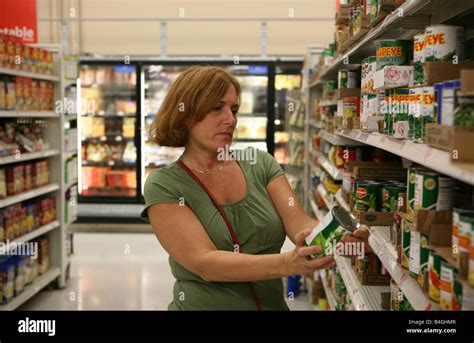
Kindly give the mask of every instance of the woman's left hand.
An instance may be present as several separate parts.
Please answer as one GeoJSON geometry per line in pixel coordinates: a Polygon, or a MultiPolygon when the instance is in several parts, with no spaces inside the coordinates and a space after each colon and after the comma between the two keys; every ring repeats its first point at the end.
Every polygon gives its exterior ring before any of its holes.
{"type": "Polygon", "coordinates": [[[344,243],[356,242],[360,243],[364,243],[365,252],[373,252],[368,242],[368,238],[370,234],[368,227],[364,225],[359,225],[361,226],[357,229],[351,234],[347,234],[342,237],[341,240],[344,243]]]}

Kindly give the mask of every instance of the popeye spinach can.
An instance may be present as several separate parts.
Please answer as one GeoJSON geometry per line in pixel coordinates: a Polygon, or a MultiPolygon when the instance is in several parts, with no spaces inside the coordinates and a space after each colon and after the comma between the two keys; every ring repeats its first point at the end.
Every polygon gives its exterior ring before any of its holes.
{"type": "Polygon", "coordinates": [[[458,61],[464,59],[465,47],[464,43],[465,39],[465,35],[464,28],[459,26],[438,25],[426,27],[425,34],[425,61],[442,61],[453,62],[455,55],[458,61]]]}
{"type": "Polygon", "coordinates": [[[322,252],[314,257],[332,255],[336,244],[339,242],[343,235],[351,233],[356,230],[359,226],[358,222],[355,216],[340,206],[334,206],[317,225],[305,240],[305,244],[308,246],[312,246],[316,245],[322,247],[322,252]]]}
{"type": "Polygon", "coordinates": [[[376,55],[377,61],[377,70],[381,70],[386,66],[395,66],[408,65],[411,48],[411,40],[380,40],[377,45],[376,55]]]}
{"type": "Polygon", "coordinates": [[[413,56],[414,66],[414,85],[421,85],[425,83],[423,64],[425,61],[425,34],[424,34],[414,36],[413,56]]]}
{"type": "Polygon", "coordinates": [[[448,177],[445,177],[433,172],[424,171],[416,174],[414,204],[415,209],[424,209],[440,211],[448,211],[452,209],[454,188],[454,180],[448,177]]]}

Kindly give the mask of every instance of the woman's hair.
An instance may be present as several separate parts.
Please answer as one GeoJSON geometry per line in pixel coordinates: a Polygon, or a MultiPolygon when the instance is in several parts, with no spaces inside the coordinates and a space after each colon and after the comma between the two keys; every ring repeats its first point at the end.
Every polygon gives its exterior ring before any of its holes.
{"type": "Polygon", "coordinates": [[[240,105],[241,88],[236,78],[229,72],[222,68],[213,66],[193,66],[183,72],[171,86],[159,110],[155,119],[151,125],[149,133],[152,141],[160,146],[181,147],[186,145],[188,138],[187,124],[192,125],[202,120],[207,113],[211,112],[212,109],[225,94],[230,85],[234,85],[240,105]]]}

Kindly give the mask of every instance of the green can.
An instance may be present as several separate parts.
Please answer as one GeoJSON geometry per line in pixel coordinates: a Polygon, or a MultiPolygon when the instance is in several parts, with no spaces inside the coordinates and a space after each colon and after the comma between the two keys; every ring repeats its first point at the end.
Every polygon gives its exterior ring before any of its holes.
{"type": "Polygon", "coordinates": [[[414,36],[413,54],[414,68],[414,85],[421,85],[425,83],[425,79],[423,65],[425,61],[425,33],[418,35],[414,36]]]}
{"type": "Polygon", "coordinates": [[[377,45],[376,55],[377,61],[377,70],[381,70],[386,66],[395,66],[408,65],[410,62],[410,53],[412,44],[410,40],[380,40],[377,45]]]}
{"type": "Polygon", "coordinates": [[[382,197],[382,184],[377,182],[371,181],[357,181],[355,188],[355,198],[354,196],[357,211],[361,212],[364,211],[381,211],[382,197]]]}
{"type": "Polygon", "coordinates": [[[414,207],[416,209],[423,209],[441,211],[447,211],[452,210],[454,189],[455,180],[448,177],[445,177],[433,172],[421,171],[422,172],[417,172],[415,182],[414,207]]]}
{"type": "Polygon", "coordinates": [[[356,72],[345,69],[338,71],[338,88],[341,89],[352,88],[356,88],[357,84],[357,74],[356,72]]]}
{"type": "Polygon", "coordinates": [[[407,207],[407,212],[410,217],[413,217],[415,208],[414,203],[415,197],[415,193],[416,173],[420,173],[424,170],[423,169],[419,167],[408,167],[407,170],[407,201],[408,203],[406,209],[407,207]]]}
{"type": "Polygon", "coordinates": [[[399,200],[399,194],[404,193],[406,192],[406,188],[399,184],[395,184],[391,183],[393,184],[388,184],[384,185],[383,190],[383,211],[386,212],[394,212],[398,210],[399,200]]]}
{"type": "Polygon", "coordinates": [[[403,228],[402,233],[402,250],[401,263],[402,267],[406,268],[407,269],[409,268],[410,254],[410,249],[411,231],[403,228]]]}
{"type": "Polygon", "coordinates": [[[409,101],[410,96],[408,88],[393,89],[391,100],[391,106],[393,121],[393,134],[394,138],[409,139],[409,101]]]}
{"type": "Polygon", "coordinates": [[[337,82],[335,81],[328,81],[326,84],[327,91],[328,90],[332,90],[337,89],[337,82]]]}
{"type": "Polygon", "coordinates": [[[337,244],[344,234],[351,233],[359,227],[358,222],[354,215],[343,208],[339,206],[334,206],[317,225],[305,240],[305,245],[310,246],[318,245],[322,248],[322,252],[314,257],[332,255],[335,250],[337,244]]]}
{"type": "Polygon", "coordinates": [[[423,232],[420,235],[420,258],[419,267],[418,282],[420,286],[424,291],[428,291],[429,267],[429,261],[430,251],[428,247],[429,243],[429,233],[423,232]]]}

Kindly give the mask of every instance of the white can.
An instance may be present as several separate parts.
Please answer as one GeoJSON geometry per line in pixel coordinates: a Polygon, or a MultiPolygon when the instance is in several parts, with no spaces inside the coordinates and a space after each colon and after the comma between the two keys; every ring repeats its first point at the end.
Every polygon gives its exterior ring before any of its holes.
{"type": "Polygon", "coordinates": [[[414,67],[414,85],[420,85],[424,84],[425,80],[423,66],[424,61],[425,63],[425,34],[423,34],[414,36],[414,49],[413,53],[414,67]]]}
{"type": "Polygon", "coordinates": [[[448,61],[452,63],[454,56],[457,56],[457,61],[464,59],[465,39],[464,28],[459,26],[438,25],[427,27],[425,31],[425,48],[424,55],[426,61],[448,61]]]}

